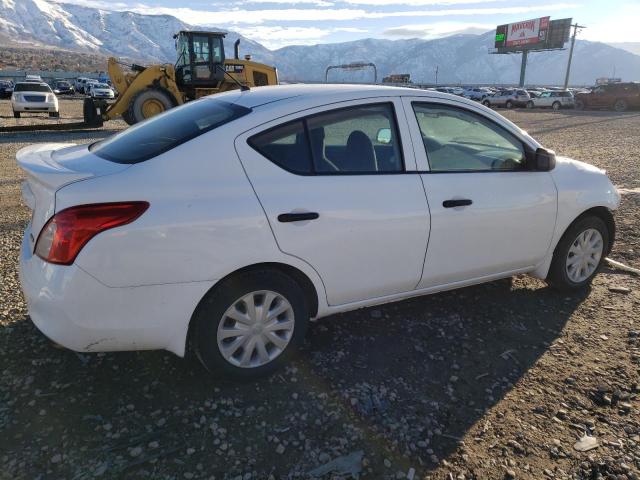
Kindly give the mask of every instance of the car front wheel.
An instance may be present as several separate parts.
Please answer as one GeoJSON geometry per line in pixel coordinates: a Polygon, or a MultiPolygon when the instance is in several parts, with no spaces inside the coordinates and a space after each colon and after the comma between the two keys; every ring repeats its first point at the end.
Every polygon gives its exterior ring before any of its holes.
{"type": "Polygon", "coordinates": [[[608,248],[609,242],[609,232],[603,220],[595,216],[586,216],[575,221],[567,230],[556,247],[546,283],[559,290],[577,290],[585,287],[590,283],[600,267],[608,248]]]}
{"type": "Polygon", "coordinates": [[[557,111],[561,109],[561,105],[560,102],[555,101],[552,105],[553,110],[557,111]]]}
{"type": "Polygon", "coordinates": [[[487,107],[490,107],[490,102],[488,100],[484,100],[483,102],[482,100],[482,104],[487,107]]]}
{"type": "Polygon", "coordinates": [[[614,103],[614,107],[615,111],[622,112],[626,111],[628,107],[627,102],[623,99],[619,99],[614,103]]]}
{"type": "Polygon", "coordinates": [[[303,342],[309,317],[308,309],[303,289],[293,279],[277,270],[260,270],[242,273],[231,277],[207,294],[196,310],[193,320],[192,344],[199,359],[209,371],[231,377],[250,378],[268,374],[286,362],[303,342]]]}
{"type": "Polygon", "coordinates": [[[527,108],[530,109],[534,108],[534,105],[533,101],[528,101],[526,105],[527,108]]]}
{"type": "Polygon", "coordinates": [[[510,100],[506,102],[506,108],[510,109],[513,108],[513,104],[510,100]]]}

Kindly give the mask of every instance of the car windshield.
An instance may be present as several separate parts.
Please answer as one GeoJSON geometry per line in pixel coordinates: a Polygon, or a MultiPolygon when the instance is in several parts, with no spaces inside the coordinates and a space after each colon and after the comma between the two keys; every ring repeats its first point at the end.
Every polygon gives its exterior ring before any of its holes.
{"type": "Polygon", "coordinates": [[[65,81],[60,81],[62,82],[58,82],[57,85],[59,87],[69,87],[70,85],[69,83],[65,81]]]}
{"type": "Polygon", "coordinates": [[[95,84],[94,83],[93,88],[99,88],[106,89],[110,88],[109,85],[100,83],[101,84],[95,84]]]}
{"type": "Polygon", "coordinates": [[[188,103],[148,119],[124,131],[106,139],[95,143],[90,146],[90,151],[103,158],[117,163],[128,164],[135,164],[154,157],[174,148],[202,134],[250,113],[250,109],[226,102],[212,99],[203,99],[188,103]]]}
{"type": "Polygon", "coordinates": [[[51,92],[51,88],[46,84],[28,83],[19,83],[15,85],[14,91],[17,92],[51,92]]]}

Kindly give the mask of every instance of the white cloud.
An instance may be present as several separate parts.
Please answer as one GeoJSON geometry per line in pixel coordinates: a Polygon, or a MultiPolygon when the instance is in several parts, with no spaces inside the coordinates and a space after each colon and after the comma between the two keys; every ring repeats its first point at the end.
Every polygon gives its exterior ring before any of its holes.
{"type": "Polygon", "coordinates": [[[187,8],[148,7],[146,6],[131,8],[135,12],[147,14],[166,14],[173,15],[188,23],[199,25],[205,24],[218,25],[259,24],[271,21],[344,21],[366,19],[377,19],[395,17],[437,17],[463,15],[481,15],[522,14],[540,11],[547,12],[558,10],[564,10],[577,7],[577,4],[547,4],[533,6],[477,8],[468,8],[379,12],[372,12],[362,9],[339,8],[335,9],[318,9],[314,8],[304,9],[291,8],[287,9],[264,9],[256,10],[236,9],[217,11],[206,11],[187,8]]]}
{"type": "Polygon", "coordinates": [[[278,4],[307,5],[312,5],[322,7],[329,7],[333,6],[333,2],[325,0],[241,0],[235,3],[240,5],[244,4],[246,5],[255,4],[278,4]]]}
{"type": "Polygon", "coordinates": [[[406,38],[423,38],[428,39],[463,33],[477,34],[486,32],[495,28],[495,24],[483,23],[449,22],[437,22],[428,24],[416,24],[402,25],[389,28],[383,31],[383,35],[388,36],[406,38]]]}
{"type": "MultiPolygon", "coordinates": [[[[503,2],[508,0],[341,0],[346,3],[358,5],[381,6],[398,6],[402,5],[415,6],[450,5],[459,5],[470,4],[487,3],[488,1],[495,2],[503,2]]],[[[269,1],[267,0],[257,0],[260,1],[269,1]]]]}
{"type": "Polygon", "coordinates": [[[640,29],[638,29],[638,20],[640,17],[640,4],[625,4],[615,8],[615,16],[603,14],[598,21],[589,23],[587,27],[578,34],[578,38],[596,41],[607,42],[640,42],[640,29]]]}
{"type": "Polygon", "coordinates": [[[289,45],[308,45],[318,43],[324,40],[330,35],[337,32],[366,33],[367,30],[351,27],[337,28],[295,27],[265,26],[260,25],[241,28],[239,29],[240,33],[255,40],[271,49],[275,49],[289,45]]]}

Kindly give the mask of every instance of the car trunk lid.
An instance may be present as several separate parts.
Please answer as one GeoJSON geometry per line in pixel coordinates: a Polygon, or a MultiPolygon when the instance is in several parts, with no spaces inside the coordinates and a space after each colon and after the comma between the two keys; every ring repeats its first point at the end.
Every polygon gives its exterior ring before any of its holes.
{"type": "Polygon", "coordinates": [[[38,235],[44,225],[55,212],[56,192],[68,184],[89,179],[95,177],[116,173],[125,169],[130,166],[106,161],[90,153],[87,145],[78,145],[66,143],[49,143],[32,145],[19,150],[16,155],[17,163],[26,175],[26,179],[22,186],[22,196],[24,202],[32,211],[30,244],[33,249],[38,235]]]}

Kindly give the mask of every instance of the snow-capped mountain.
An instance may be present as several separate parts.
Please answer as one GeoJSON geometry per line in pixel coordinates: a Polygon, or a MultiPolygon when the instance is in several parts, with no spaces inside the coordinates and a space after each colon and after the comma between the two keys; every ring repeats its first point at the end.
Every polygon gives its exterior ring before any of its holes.
{"type": "MultiPolygon", "coordinates": [[[[457,35],[430,41],[421,39],[399,40],[366,39],[350,42],[304,46],[289,46],[273,51],[230,30],[225,40],[227,56],[233,55],[233,41],[242,37],[242,53],[251,53],[254,60],[277,66],[282,80],[324,81],[326,67],[365,60],[377,64],[378,80],[391,73],[410,73],[414,82],[433,83],[437,67],[439,83],[518,83],[521,55],[491,55],[487,52],[493,45],[493,32],[477,35],[457,35]]],[[[176,61],[173,34],[184,29],[221,30],[217,28],[189,25],[170,15],[148,15],[99,9],[42,0],[0,0],[0,46],[6,37],[13,41],[118,56],[150,63],[176,61]]],[[[628,80],[640,80],[640,56],[606,44],[579,40],[576,44],[570,80],[572,84],[593,84],[596,78],[614,76],[628,80]]],[[[568,51],[530,53],[526,79],[529,84],[558,84],[563,82],[568,51]]],[[[372,72],[363,70],[354,72],[332,71],[329,79],[333,81],[373,81],[372,72]]]]}
{"type": "MultiPolygon", "coordinates": [[[[112,11],[81,6],[73,4],[64,4],[40,0],[0,0],[0,35],[23,42],[82,51],[96,52],[150,62],[175,61],[175,47],[173,35],[181,30],[197,28],[169,15],[145,15],[129,12],[112,11]]],[[[243,38],[243,44],[257,53],[270,52],[260,44],[243,38]]],[[[225,46],[229,48],[229,52],[233,52],[232,45],[239,35],[231,31],[225,40],[225,46]]],[[[206,30],[218,30],[213,27],[206,30]]]]}

